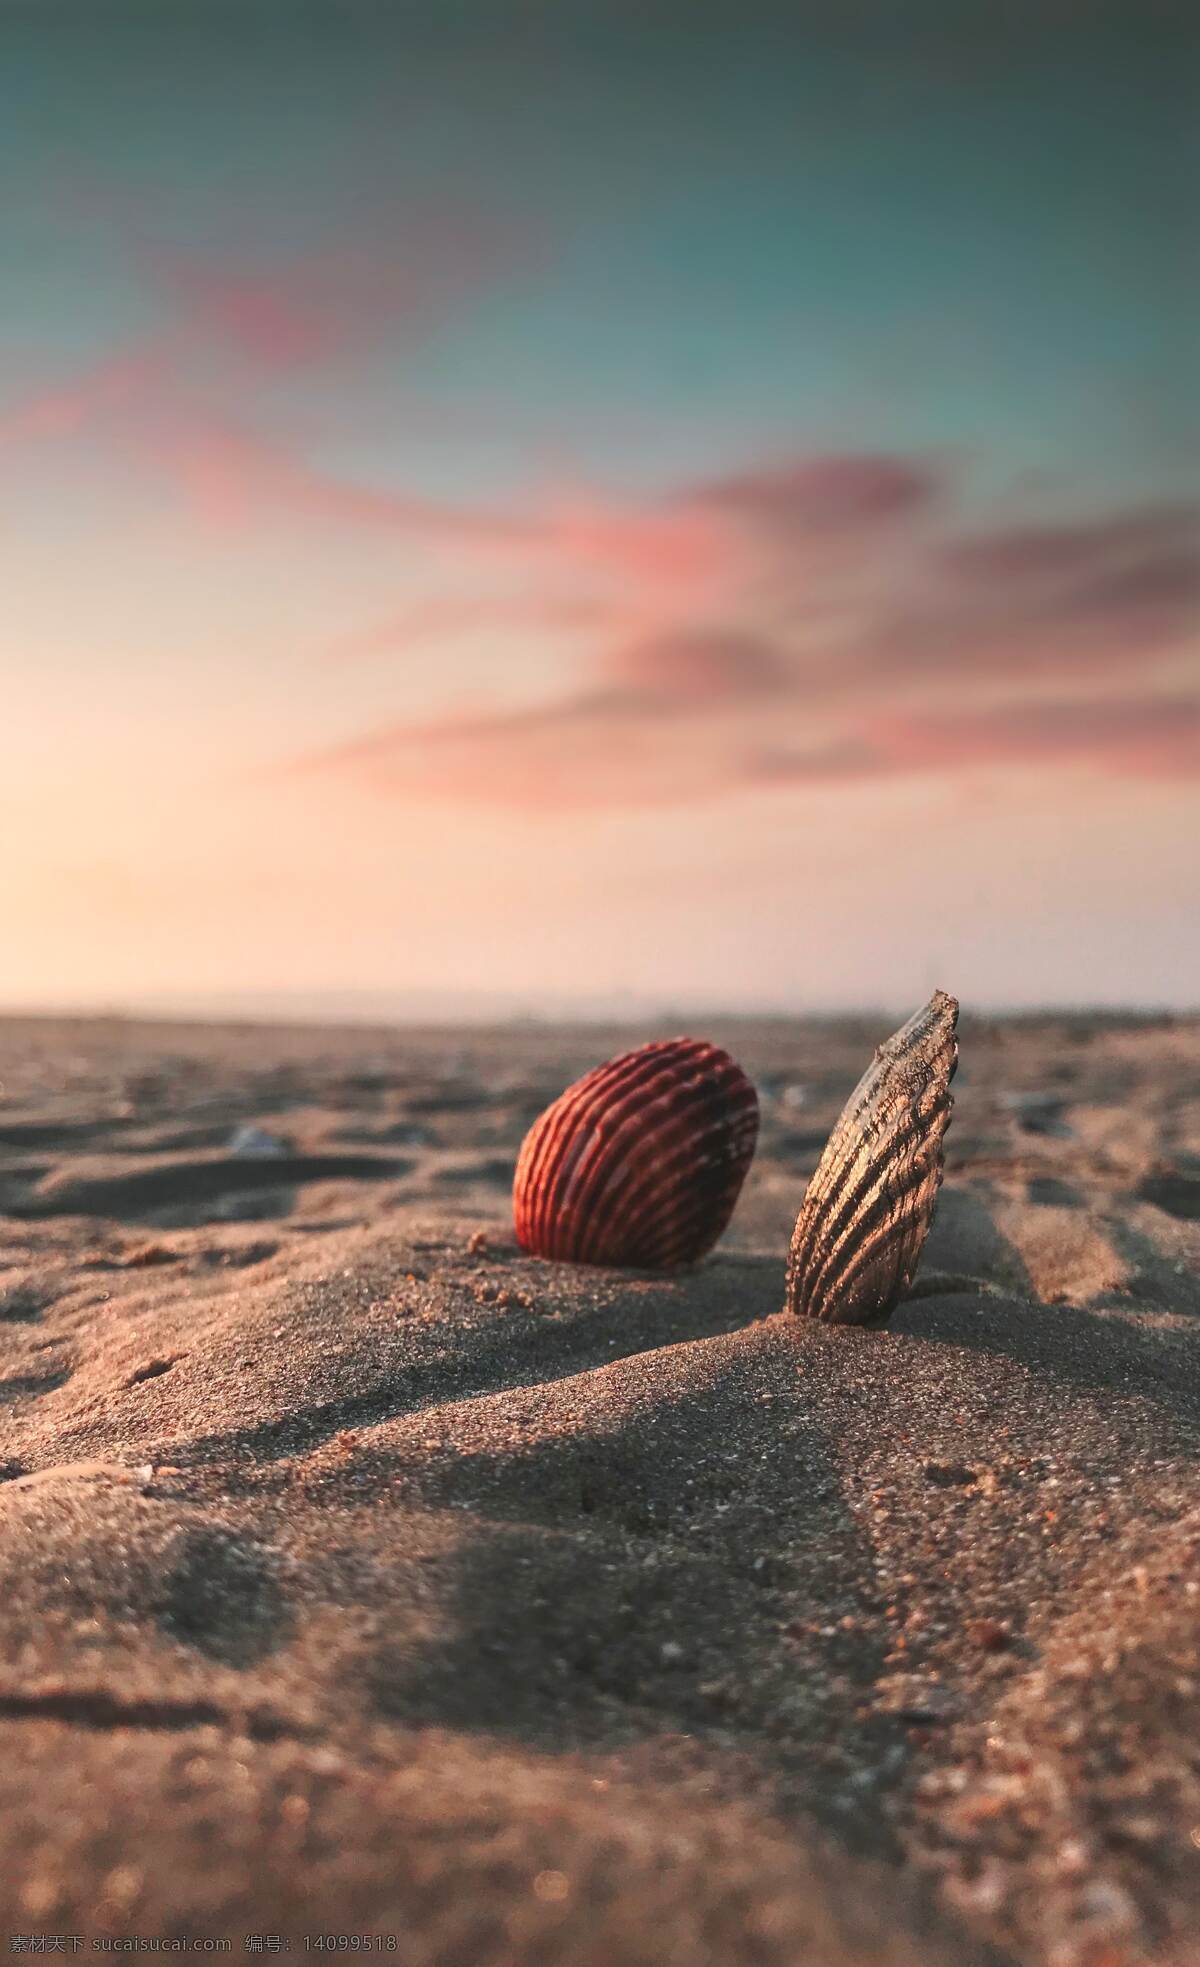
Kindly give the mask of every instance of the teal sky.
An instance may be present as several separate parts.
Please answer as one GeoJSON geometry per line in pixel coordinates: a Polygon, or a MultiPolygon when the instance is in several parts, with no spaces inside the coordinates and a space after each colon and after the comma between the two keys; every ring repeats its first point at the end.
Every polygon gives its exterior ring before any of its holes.
{"type": "MultiPolygon", "coordinates": [[[[497,989],[538,992],[519,955],[538,910],[521,832],[554,812],[562,869],[589,866],[609,891],[633,826],[644,899],[602,906],[639,936],[667,890],[680,926],[661,979],[641,960],[613,964],[604,988],[678,992],[690,921],[704,920],[712,826],[727,883],[770,862],[782,814],[810,827],[821,801],[854,802],[832,922],[869,883],[897,801],[949,801],[973,837],[985,895],[1019,919],[1022,871],[1005,858],[1006,813],[1030,810],[1025,774],[1052,775],[1069,837],[1061,893],[1089,895],[1085,941],[1108,965],[1072,980],[1068,958],[986,971],[990,996],[1194,997],[1193,944],[1174,918],[1184,858],[1159,878],[1170,973],[1112,949],[1113,881],[1088,851],[1093,803],[1150,840],[1177,839],[1195,784],[1200,268],[1192,209],[1200,168],[1200,53],[1182,4],[966,5],[453,4],[0,3],[0,550],[16,605],[3,658],[12,714],[9,813],[28,846],[17,898],[83,885],[94,851],[135,927],[110,950],[98,904],[80,994],[137,995],[135,944],[157,906],[180,918],[145,987],[166,995],[189,984],[188,894],[219,919],[223,858],[242,837],[277,905],[272,934],[204,987],[274,992],[294,971],[318,840],[361,856],[438,818],[440,904],[401,853],[373,873],[427,929],[404,963],[352,917],[345,962],[306,966],[305,988],[461,988],[472,965],[455,941],[447,896],[473,897],[479,841],[508,841],[497,989]],[[47,827],[48,725],[58,720],[72,792],[47,827]],[[204,839],[204,802],[238,815],[225,842],[204,839]],[[101,816],[82,853],[75,798],[101,816]]],[[[696,987],[749,1001],[818,1003],[849,988],[849,959],[804,965],[764,931],[753,989],[713,960],[696,987]]],[[[24,998],[57,988],[63,915],[39,902],[46,963],[28,958],[14,988],[24,998]]],[[[575,903],[550,979],[557,993],[586,988],[575,903]]],[[[236,866],[226,882],[232,922],[254,910],[236,866]]],[[[911,950],[884,985],[902,994],[919,965],[911,950]]],[[[802,858],[781,879],[814,882],[802,858]]]]}
{"type": "Polygon", "coordinates": [[[498,233],[513,256],[509,274],[421,349],[402,353],[383,331],[338,372],[297,380],[293,390],[346,462],[397,471],[379,416],[407,392],[483,399],[500,412],[485,461],[477,434],[421,464],[475,483],[484,468],[519,481],[532,438],[576,445],[614,478],[653,485],[729,454],[804,434],[824,446],[945,447],[974,455],[991,480],[1035,469],[1088,496],[1143,486],[1186,467],[1186,285],[1195,308],[1197,255],[1187,252],[1196,83],[1179,14],[1148,7],[609,7],[248,5],[62,6],[9,7],[0,149],[8,386],[158,328],[166,305],[139,275],[138,254],[158,247],[263,266],[356,248],[382,255],[430,210],[498,233]],[[650,418],[645,444],[629,427],[650,418]]]}

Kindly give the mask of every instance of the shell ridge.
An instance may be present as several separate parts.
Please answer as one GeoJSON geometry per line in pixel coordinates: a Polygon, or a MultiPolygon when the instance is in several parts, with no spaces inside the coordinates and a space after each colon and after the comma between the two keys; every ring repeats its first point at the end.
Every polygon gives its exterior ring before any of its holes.
{"type": "MultiPolygon", "coordinates": [[[[608,1083],[650,1052],[663,1050],[663,1041],[652,1041],[648,1045],[592,1068],[545,1109],[528,1134],[521,1150],[514,1185],[516,1193],[537,1199],[546,1193],[547,1173],[556,1150],[561,1150],[572,1120],[579,1110],[607,1089],[608,1083]]],[[[539,1209],[530,1225],[533,1234],[540,1235],[544,1229],[539,1209]]]]}
{"type": "MultiPolygon", "coordinates": [[[[687,1226],[695,1243],[697,1225],[707,1216],[710,1226],[702,1247],[711,1247],[728,1224],[741,1184],[741,1174],[753,1153],[758,1131],[739,1128],[735,1138],[729,1116],[711,1118],[702,1133],[689,1133],[682,1123],[658,1137],[658,1152],[645,1172],[649,1176],[636,1199],[626,1229],[633,1245],[641,1250],[660,1251],[666,1237],[673,1248],[687,1226]]],[[[699,1246],[692,1254],[704,1254],[699,1246]]]]}
{"type": "MultiPolygon", "coordinates": [[[[890,1238],[903,1237],[905,1224],[931,1207],[937,1188],[944,1128],[935,1126],[922,1136],[910,1137],[902,1157],[887,1167],[868,1209],[856,1211],[844,1225],[834,1244],[820,1249],[810,1284],[811,1296],[822,1298],[833,1284],[840,1289],[868,1259],[872,1246],[885,1247],[890,1238]]],[[[904,1252],[898,1247],[895,1253],[898,1264],[904,1252]]]]}
{"type": "Polygon", "coordinates": [[[599,1093],[619,1098],[659,1070],[662,1047],[657,1042],[596,1068],[548,1109],[552,1145],[533,1181],[538,1200],[533,1227],[534,1233],[552,1257],[569,1258],[572,1251],[572,1224],[583,1199],[578,1196],[563,1198],[560,1192],[562,1182],[575,1174],[588,1153],[603,1146],[586,1116],[595,1110],[599,1093]],[[573,1143],[576,1151],[570,1160],[573,1143]]]}
{"type": "MultiPolygon", "coordinates": [[[[626,1124],[623,1141],[633,1136],[633,1150],[616,1183],[631,1199],[631,1210],[621,1220],[621,1241],[627,1261],[656,1262],[677,1217],[688,1167],[694,1166],[697,1148],[702,1151],[710,1134],[729,1125],[720,1115],[703,1139],[690,1130],[695,1117],[711,1107],[714,1090],[725,1094],[730,1077],[736,1084],[740,1076],[732,1061],[712,1047],[701,1063],[719,1062],[718,1082],[695,1071],[677,1078],[673,1084],[648,1086],[647,1124],[644,1133],[626,1124]]],[[[593,1211],[592,1225],[579,1254],[585,1259],[596,1257],[603,1230],[603,1204],[612,1198],[614,1167],[607,1167],[588,1201],[593,1211]]],[[[711,1240],[719,1234],[728,1218],[726,1213],[711,1240]]]]}
{"type": "MultiPolygon", "coordinates": [[[[873,1225],[869,1234],[854,1248],[837,1276],[838,1291],[848,1292],[862,1272],[886,1254],[889,1238],[898,1237],[903,1246],[909,1226],[918,1222],[926,1199],[923,1183],[918,1189],[906,1191],[893,1196],[895,1207],[873,1225]]],[[[895,1262],[896,1276],[903,1275],[904,1262],[895,1262]]],[[[814,1297],[820,1300],[825,1296],[818,1284],[814,1297]]],[[[900,1257],[903,1249],[892,1252],[894,1258],[900,1257]]]]}
{"type": "Polygon", "coordinates": [[[598,1139],[587,1169],[585,1184],[577,1199],[578,1208],[590,1222],[580,1248],[580,1256],[589,1261],[599,1226],[597,1200],[605,1193],[611,1173],[625,1162],[628,1149],[632,1148],[630,1174],[624,1179],[632,1179],[634,1166],[640,1164],[643,1174],[653,1162],[652,1146],[654,1138],[652,1117],[669,1107],[669,1096],[675,1083],[670,1077],[669,1068],[664,1066],[632,1085],[622,1084],[602,1137],[598,1139]]]}
{"type": "MultiPolygon", "coordinates": [[[[688,1115],[681,1112],[677,1125],[655,1137],[662,1151],[654,1156],[651,1165],[663,1175],[671,1178],[671,1208],[673,1213],[680,1201],[679,1189],[692,1186],[685,1181],[689,1170],[709,1165],[720,1174],[752,1152],[757,1139],[758,1121],[756,1097],[752,1109],[747,1102],[739,1111],[746,1118],[752,1110],[754,1117],[753,1129],[747,1123],[733,1136],[730,1120],[719,1114],[711,1117],[703,1132],[689,1133],[684,1123],[688,1115]],[[724,1136],[725,1150],[710,1156],[703,1154],[707,1143],[720,1144],[724,1136]]],[[[640,1233],[650,1213],[663,1214],[667,1197],[650,1189],[639,1200],[628,1219],[628,1229],[631,1234],[640,1233]]],[[[700,1192],[705,1184],[696,1184],[698,1206],[703,1207],[706,1199],[700,1192]]],[[[601,1190],[596,1199],[602,1203],[609,1192],[601,1190]]]]}
{"type": "Polygon", "coordinates": [[[569,1261],[678,1263],[689,1261],[711,1246],[727,1226],[757,1141],[758,1113],[755,1090],[730,1055],[704,1040],[657,1040],[592,1068],[548,1106],[526,1133],[514,1170],[514,1223],[523,1249],[569,1261]]]}
{"type": "MultiPolygon", "coordinates": [[[[679,1242],[689,1244],[694,1240],[698,1224],[707,1216],[710,1225],[703,1244],[694,1250],[693,1256],[701,1255],[716,1242],[727,1226],[737,1199],[737,1189],[725,1181],[711,1191],[686,1179],[689,1162],[686,1141],[679,1149],[677,1175],[669,1207],[666,1202],[652,1211],[644,1210],[631,1228],[631,1233],[639,1237],[655,1236],[655,1248],[661,1249],[665,1237],[669,1249],[679,1242]]],[[[722,1156],[721,1169],[730,1165],[722,1156]]]]}
{"type": "Polygon", "coordinates": [[[841,1135],[833,1137],[826,1151],[829,1161],[827,1181],[809,1206],[810,1184],[792,1242],[795,1247],[810,1237],[814,1251],[835,1252],[844,1231],[852,1228],[857,1209],[876,1193],[891,1171],[886,1155],[893,1155],[906,1138],[911,1115],[901,1108],[892,1117],[891,1130],[876,1141],[860,1136],[853,1158],[841,1149],[841,1135]]]}
{"type": "Polygon", "coordinates": [[[942,1130],[937,1126],[937,1117],[949,1107],[948,1094],[934,1111],[928,1123],[919,1130],[908,1131],[909,1113],[900,1114],[900,1123],[880,1145],[880,1151],[890,1157],[869,1159],[859,1180],[837,1198],[836,1205],[814,1234],[815,1281],[818,1285],[849,1244],[878,1217],[882,1203],[903,1194],[912,1186],[914,1175],[922,1182],[936,1160],[942,1130]]]}
{"type": "Polygon", "coordinates": [[[915,1273],[943,1177],[943,1144],[952,1109],[949,1086],[957,1064],[957,1002],[939,990],[894,1035],[877,1048],[874,1059],[843,1108],[804,1196],[789,1251],[786,1303],[791,1311],[833,1322],[875,1323],[886,1318],[915,1273]]]}

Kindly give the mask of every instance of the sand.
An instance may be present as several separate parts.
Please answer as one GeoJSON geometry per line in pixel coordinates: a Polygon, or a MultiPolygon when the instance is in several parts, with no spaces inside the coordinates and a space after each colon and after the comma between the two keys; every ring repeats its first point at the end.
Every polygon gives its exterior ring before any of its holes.
{"type": "Polygon", "coordinates": [[[0,1027],[0,1935],[104,1938],[289,1938],[295,1955],[324,1933],[364,1936],[417,1967],[658,1967],[1025,1962],[1052,1967],[1191,1967],[1200,1952],[1200,1025],[1085,1017],[989,1024],[966,1016],[943,1203],[914,1290],[885,1333],[811,1329],[780,1315],[787,1236],[827,1130],[885,1024],[714,1025],[760,1085],[763,1141],[730,1234],[696,1271],[669,1279],[553,1266],[521,1256],[512,1240],[507,1185],[523,1129],[567,1079],[645,1032],[392,1033],[9,1020],[0,1027]]]}

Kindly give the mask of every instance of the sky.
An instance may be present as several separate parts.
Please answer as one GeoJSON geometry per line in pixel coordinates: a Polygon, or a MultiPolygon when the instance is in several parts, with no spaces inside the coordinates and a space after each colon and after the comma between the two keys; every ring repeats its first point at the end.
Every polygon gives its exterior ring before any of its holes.
{"type": "Polygon", "coordinates": [[[980,1007],[1089,1003],[1192,1006],[1200,999],[1200,258],[1193,210],[1200,151],[1200,38],[1174,0],[815,4],[442,0],[436,5],[0,0],[0,1006],[461,1016],[668,1007],[782,1011],[910,1005],[939,985],[980,1007]]]}

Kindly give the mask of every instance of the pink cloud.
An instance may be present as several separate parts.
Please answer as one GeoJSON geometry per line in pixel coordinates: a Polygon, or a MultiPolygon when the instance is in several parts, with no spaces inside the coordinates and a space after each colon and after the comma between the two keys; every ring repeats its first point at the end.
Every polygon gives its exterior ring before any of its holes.
{"type": "Polygon", "coordinates": [[[461,200],[438,199],[392,213],[373,239],[273,263],[142,244],[135,256],[153,286],[171,303],[184,327],[223,346],[247,362],[270,370],[319,365],[373,341],[398,339],[407,350],[454,319],[464,308],[516,275],[528,275],[546,249],[546,241],[532,232],[529,222],[461,200]]]}
{"type": "Polygon", "coordinates": [[[662,507],[601,514],[593,529],[559,528],[552,513],[530,521],[553,546],[558,572],[614,551],[629,589],[625,631],[588,656],[584,682],[525,710],[394,725],[304,767],[350,773],[385,791],[523,807],[641,805],[716,798],[745,786],[968,770],[1041,761],[1123,774],[1183,774],[1195,771],[1195,705],[1171,695],[1167,661],[1195,615],[1197,559],[1183,514],[1170,506],[1116,514],[1074,526],[1030,527],[931,546],[924,535],[939,483],[929,468],[850,457],[728,479],[736,494],[684,490],[662,507]],[[1122,671],[1146,679],[1143,695],[1106,698],[1097,686],[1122,671]],[[814,552],[801,520],[811,498],[827,517],[814,552]],[[799,583],[772,583],[771,568],[786,576],[800,558],[799,583]],[[889,528],[888,557],[877,557],[878,526],[889,528]],[[912,522],[897,560],[893,531],[912,522]],[[748,526],[757,551],[748,562],[741,548],[748,526]],[[838,541],[829,555],[818,544],[832,528],[838,541]],[[722,501],[739,511],[732,532],[722,501]],[[664,513],[681,533],[661,531],[664,513]]]}
{"type": "Polygon", "coordinates": [[[734,545],[718,520],[693,504],[635,506],[577,496],[568,500],[552,500],[546,511],[547,529],[566,554],[586,564],[609,568],[651,586],[709,587],[715,576],[723,575],[734,545]]]}
{"type": "MultiPolygon", "coordinates": [[[[664,500],[635,505],[580,492],[553,496],[528,512],[523,529],[504,528],[503,541],[547,560],[555,579],[594,572],[619,584],[606,602],[593,594],[547,600],[544,611],[532,603],[527,618],[549,628],[592,627],[606,615],[651,649],[676,632],[702,631],[761,576],[763,546],[780,551],[780,529],[794,528],[792,544],[799,538],[803,513],[812,513],[817,534],[854,537],[856,527],[868,536],[883,519],[919,510],[932,498],[937,480],[928,468],[885,459],[851,457],[805,461],[687,488],[664,500]]],[[[324,478],[318,499],[316,480],[309,478],[305,506],[341,523],[410,523],[412,503],[387,502],[324,478]]],[[[414,627],[418,636],[485,620],[489,603],[467,602],[425,611],[414,627]]],[[[346,639],[345,647],[374,653],[409,645],[404,629],[411,618],[404,614],[346,639]]],[[[611,659],[618,670],[629,654],[624,643],[611,659]]],[[[447,511],[445,528],[467,537],[447,511]]],[[[275,476],[276,491],[285,490],[282,477],[275,476]]]]}
{"type": "Polygon", "coordinates": [[[454,320],[461,311],[518,273],[527,274],[547,248],[527,221],[464,201],[443,199],[391,214],[374,240],[272,263],[197,253],[146,239],[146,215],[79,188],[84,210],[117,220],[125,254],[171,313],[170,323],[126,348],[116,348],[51,384],[24,391],[0,415],[0,441],[17,443],[75,436],[124,409],[137,414],[154,395],[178,409],[198,380],[207,389],[212,355],[233,356],[248,374],[311,368],[383,340],[408,352],[454,320]]]}
{"type": "Polygon", "coordinates": [[[726,719],[788,687],[787,674],[768,647],[745,635],[712,633],[644,639],[605,660],[597,684],[523,709],[392,726],[298,763],[294,770],[345,773],[384,792],[534,810],[676,803],[704,797],[721,778],[726,719]]]}
{"type": "Polygon", "coordinates": [[[1114,772],[1186,777],[1200,772],[1200,700],[1175,695],[1077,701],[1028,702],[921,717],[892,714],[869,722],[865,736],[896,769],[936,769],[1002,762],[1030,763],[1085,762],[1114,772]]]}
{"type": "MultiPolygon", "coordinates": [[[[339,773],[391,793],[529,808],[647,805],[713,799],[744,787],[1045,762],[1126,774],[1189,775],[1197,771],[1196,705],[1172,695],[1163,669],[1200,617],[1200,561],[1194,515],[1167,504],[1081,521],[930,540],[945,498],[941,474],[927,462],[868,455],[795,459],[700,482],[659,500],[623,500],[574,489],[516,507],[475,508],[338,475],[289,445],[192,403],[181,383],[187,350],[165,339],[136,346],[12,407],[0,433],[14,439],[70,435],[97,420],[116,427],[125,449],[162,474],[208,524],[244,530],[268,521],[417,541],[443,552],[460,587],[344,639],[341,654],[407,650],[500,621],[560,637],[583,681],[527,709],[388,725],[298,768],[339,773]],[[482,576],[497,565],[522,583],[498,599],[481,590],[482,576]],[[1097,686],[1122,674],[1145,679],[1142,694],[1103,698],[1097,686]],[[1033,680],[1053,701],[1030,699],[1033,680]]],[[[317,361],[336,347],[345,324],[272,284],[195,275],[184,278],[193,318],[265,366],[317,361]]]]}
{"type": "Polygon", "coordinates": [[[1085,606],[1123,620],[1138,619],[1161,624],[1164,635],[1200,623],[1200,531],[1193,540],[1151,548],[1141,557],[1095,570],[1078,588],[1065,597],[1065,610],[1078,612],[1085,606]]]}
{"type": "Polygon", "coordinates": [[[520,596],[484,593],[458,598],[439,597],[408,608],[368,628],[347,634],[324,653],[335,658],[367,658],[397,653],[405,655],[471,633],[517,629],[570,634],[620,625],[621,607],[594,595],[562,596],[531,593],[520,596]]]}
{"type": "Polygon", "coordinates": [[[930,505],[941,488],[939,477],[929,465],[888,455],[846,454],[785,461],[700,484],[687,496],[691,503],[737,516],[752,527],[778,533],[806,535],[839,530],[862,531],[918,514],[930,505]]]}
{"type": "Polygon", "coordinates": [[[781,784],[867,777],[957,773],[994,765],[1082,767],[1123,775],[1173,778],[1200,776],[1200,699],[1176,696],[1022,703],[944,713],[889,712],[866,717],[846,739],[811,749],[768,747],[743,760],[747,776],[756,782],[781,784]]]}
{"type": "Polygon", "coordinates": [[[863,674],[882,680],[926,674],[1004,678],[1140,673],[1200,627],[1200,519],[1183,508],[1162,505],[1076,525],[998,531],[948,543],[914,566],[900,594],[883,602],[864,626],[854,659],[863,674]]]}
{"type": "Polygon", "coordinates": [[[651,713],[660,708],[677,713],[710,710],[787,693],[794,683],[786,664],[767,643],[746,633],[696,630],[653,636],[616,649],[604,662],[603,673],[637,710],[651,713]]]}
{"type": "MultiPolygon", "coordinates": [[[[206,521],[228,529],[285,516],[309,524],[368,534],[408,536],[450,548],[466,558],[503,559],[536,567],[557,586],[574,575],[610,580],[624,620],[650,628],[667,625],[682,613],[717,606],[742,561],[738,543],[707,514],[657,505],[641,506],[558,498],[523,507],[484,509],[441,503],[401,489],[361,483],[313,465],[285,444],[229,422],[180,412],[165,418],[142,444],[171,475],[178,489],[206,521]]],[[[367,648],[391,637],[391,623],[363,632],[367,648]]],[[[564,620],[573,599],[584,614],[596,599],[586,594],[561,598],[564,620]]]]}
{"type": "Polygon", "coordinates": [[[159,382],[167,372],[170,356],[162,343],[148,342],[119,351],[81,369],[58,384],[31,391],[18,398],[0,418],[0,441],[15,443],[71,437],[97,419],[119,410],[159,382]]]}
{"type": "Polygon", "coordinates": [[[1076,767],[1125,776],[1188,777],[1200,774],[1200,702],[1177,694],[1095,699],[1084,697],[916,709],[847,689],[840,700],[825,699],[822,736],[808,736],[807,693],[800,678],[770,646],[733,633],[636,645],[604,662],[602,683],[526,709],[391,726],[299,764],[298,770],[345,774],[383,793],[505,806],[519,810],[657,805],[711,800],[750,787],[934,774],[955,775],[997,766],[1076,767]]]}
{"type": "Polygon", "coordinates": [[[1100,570],[1141,560],[1171,545],[1190,550],[1195,563],[1200,515],[1188,506],[1157,505],[1079,522],[994,530],[953,540],[942,549],[941,560],[947,570],[973,582],[1036,585],[1089,578],[1100,570]]]}
{"type": "Polygon", "coordinates": [[[140,440],[142,448],[168,470],[179,489],[204,518],[223,527],[239,527],[281,515],[328,526],[389,534],[408,534],[491,550],[527,549],[543,539],[545,527],[534,518],[446,505],[397,489],[365,485],[315,468],[287,445],[232,423],[178,409],[163,416],[140,440]]]}
{"type": "Polygon", "coordinates": [[[330,312],[305,293],[305,282],[272,272],[204,267],[164,256],[156,262],[156,280],[186,316],[193,330],[202,329],[246,358],[269,368],[303,366],[325,359],[343,343],[343,327],[330,312]]]}
{"type": "Polygon", "coordinates": [[[1012,705],[927,714],[895,710],[848,721],[841,735],[805,744],[800,718],[783,719],[798,729],[798,743],[772,740],[762,723],[753,725],[748,743],[737,727],[683,701],[687,728],[664,734],[665,706],[614,693],[567,699],[526,711],[392,727],[303,762],[299,770],[343,773],[384,794],[539,811],[696,803],[755,787],[835,783],[867,778],[962,774],[996,766],[1076,768],[1126,776],[1193,777],[1200,775],[1200,701],[1178,697],[1012,705]]]}

